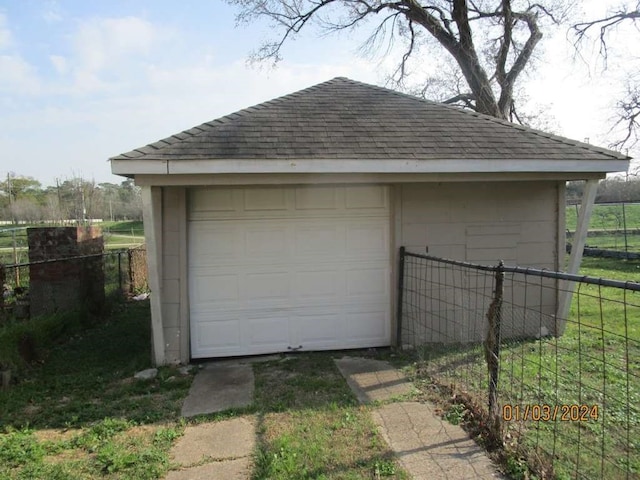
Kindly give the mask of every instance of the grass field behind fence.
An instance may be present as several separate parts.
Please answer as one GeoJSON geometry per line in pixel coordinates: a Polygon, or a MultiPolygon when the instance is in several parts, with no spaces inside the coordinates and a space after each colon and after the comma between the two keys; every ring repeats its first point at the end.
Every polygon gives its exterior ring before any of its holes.
{"type": "MultiPolygon", "coordinates": [[[[530,405],[586,405],[591,407],[582,421],[571,420],[571,412],[565,422],[559,414],[554,421],[505,421],[508,446],[529,452],[522,462],[531,464],[542,458],[542,464],[553,463],[557,479],[600,478],[612,479],[635,478],[640,474],[640,352],[640,293],[583,284],[574,296],[570,317],[576,322],[569,322],[563,336],[507,343],[502,346],[499,388],[501,405],[508,405],[506,413],[515,416],[514,408],[530,405]]],[[[482,344],[453,350],[450,345],[445,348],[425,347],[421,354],[425,361],[424,374],[440,383],[453,384],[486,403],[488,385],[486,365],[482,344]]],[[[589,258],[584,260],[581,273],[589,276],[625,280],[637,278],[640,271],[640,262],[589,258]]]]}
{"type": "MultiPolygon", "coordinates": [[[[590,220],[587,242],[588,247],[619,251],[640,252],[640,204],[625,204],[623,213],[622,204],[596,204],[590,220]],[[627,232],[626,237],[623,231],[626,225],[627,232]]],[[[566,229],[570,232],[574,232],[576,228],[578,211],[579,206],[571,205],[566,208],[566,229]]],[[[571,238],[567,239],[571,243],[571,238]]]]}
{"type": "MultiPolygon", "coordinates": [[[[120,249],[133,247],[144,243],[144,236],[143,223],[140,221],[122,221],[120,222],[104,222],[96,226],[102,227],[106,250],[120,249]]],[[[0,228],[0,264],[28,263],[27,233],[26,230],[29,226],[24,226],[15,232],[11,230],[11,225],[4,228],[0,228]],[[14,259],[13,245],[15,234],[16,254],[16,258],[14,259]]],[[[34,227],[40,227],[44,225],[35,224],[34,227]]]]}

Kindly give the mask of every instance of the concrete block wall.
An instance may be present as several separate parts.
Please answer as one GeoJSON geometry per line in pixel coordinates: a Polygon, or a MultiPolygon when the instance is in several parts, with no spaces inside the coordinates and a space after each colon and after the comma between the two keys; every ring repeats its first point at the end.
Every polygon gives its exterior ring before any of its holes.
{"type": "Polygon", "coordinates": [[[52,260],[61,260],[55,262],[30,265],[29,297],[30,301],[30,314],[34,316],[70,310],[86,305],[90,311],[99,311],[104,303],[104,278],[103,261],[101,257],[85,259],[62,260],[66,258],[104,253],[104,245],[100,227],[44,227],[27,229],[30,263],[52,260]]]}
{"type": "Polygon", "coordinates": [[[167,363],[178,363],[188,361],[189,357],[184,340],[188,339],[189,332],[184,330],[181,320],[182,310],[188,308],[183,292],[184,286],[181,280],[183,263],[186,256],[186,245],[181,245],[186,237],[186,214],[185,189],[176,187],[163,187],[162,204],[162,312],[166,359],[167,363]]]}

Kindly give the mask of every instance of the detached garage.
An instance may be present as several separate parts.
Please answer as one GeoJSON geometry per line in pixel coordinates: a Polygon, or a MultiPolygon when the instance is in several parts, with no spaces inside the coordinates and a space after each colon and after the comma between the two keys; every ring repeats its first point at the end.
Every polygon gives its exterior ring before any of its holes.
{"type": "Polygon", "coordinates": [[[475,262],[505,262],[561,270],[564,257],[564,185],[567,180],[587,180],[593,193],[598,179],[610,172],[627,170],[629,158],[618,153],[466,111],[343,78],[338,78],[223,117],[111,159],[112,172],[133,178],[143,191],[145,230],[148,254],[155,364],[187,362],[192,358],[237,356],[303,350],[324,350],[386,346],[401,342],[395,336],[396,257],[399,246],[446,257],[475,262]]]}

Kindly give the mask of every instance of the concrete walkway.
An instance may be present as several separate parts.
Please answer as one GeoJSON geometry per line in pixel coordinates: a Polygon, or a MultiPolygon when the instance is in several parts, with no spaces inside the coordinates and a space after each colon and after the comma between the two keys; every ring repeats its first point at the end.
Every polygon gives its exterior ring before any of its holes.
{"type": "MultiPolygon", "coordinates": [[[[171,451],[171,461],[181,468],[167,474],[166,480],[249,480],[252,472],[252,459],[256,441],[254,416],[249,415],[221,421],[186,426],[184,434],[173,447],[171,451]]],[[[249,406],[253,402],[254,382],[252,364],[234,361],[212,362],[196,374],[182,409],[182,416],[189,417],[249,406]]]]}
{"type": "MultiPolygon", "coordinates": [[[[344,357],[334,361],[361,403],[376,403],[371,415],[382,436],[395,453],[404,469],[416,480],[438,479],[447,480],[495,479],[502,478],[481,448],[474,443],[460,427],[449,424],[436,415],[431,405],[410,401],[414,386],[402,373],[385,362],[371,359],[344,357]]],[[[165,480],[248,480],[252,473],[252,456],[256,446],[255,416],[247,415],[226,420],[187,426],[184,434],[171,450],[171,461],[180,468],[169,473],[165,480]]],[[[254,377],[250,362],[227,361],[209,364],[196,375],[182,409],[183,416],[191,416],[247,406],[253,402],[254,377]]]]}
{"type": "Polygon", "coordinates": [[[461,427],[452,425],[437,416],[432,405],[410,401],[393,401],[405,398],[413,389],[412,385],[404,375],[385,362],[360,358],[345,357],[335,361],[338,368],[356,395],[362,403],[387,402],[372,411],[372,416],[381,434],[398,458],[403,468],[416,480],[440,479],[445,480],[483,480],[505,478],[499,474],[483,450],[471,440],[461,427]]]}

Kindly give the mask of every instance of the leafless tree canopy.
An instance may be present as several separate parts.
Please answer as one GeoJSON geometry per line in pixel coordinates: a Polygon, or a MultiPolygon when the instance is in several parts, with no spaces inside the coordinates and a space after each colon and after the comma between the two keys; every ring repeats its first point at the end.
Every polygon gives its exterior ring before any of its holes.
{"type": "MultiPolygon", "coordinates": [[[[579,51],[585,42],[587,42],[590,34],[596,34],[599,46],[599,52],[606,65],[610,42],[609,37],[621,24],[632,24],[636,27],[636,22],[640,17],[640,1],[631,1],[612,10],[604,17],[590,20],[575,24],[571,27],[575,37],[575,47],[579,51]]],[[[628,77],[624,96],[616,102],[615,112],[616,120],[613,129],[620,126],[621,136],[610,144],[611,147],[619,149],[634,147],[640,140],[640,75],[632,72],[628,77]]],[[[640,35],[634,38],[636,42],[640,39],[640,35]]]]}
{"type": "Polygon", "coordinates": [[[250,22],[258,18],[271,19],[279,34],[275,40],[266,42],[256,54],[258,60],[279,60],[284,43],[312,22],[329,32],[374,25],[364,48],[376,50],[386,42],[403,41],[405,46],[392,80],[400,84],[409,76],[409,63],[429,60],[432,56],[427,49],[436,46],[454,63],[458,79],[446,85],[452,96],[445,101],[472,108],[479,112],[504,119],[514,119],[514,88],[518,79],[530,64],[545,27],[560,22],[571,2],[556,0],[542,0],[538,2],[522,0],[434,0],[419,2],[414,0],[228,0],[240,7],[239,22],[250,22]]]}

